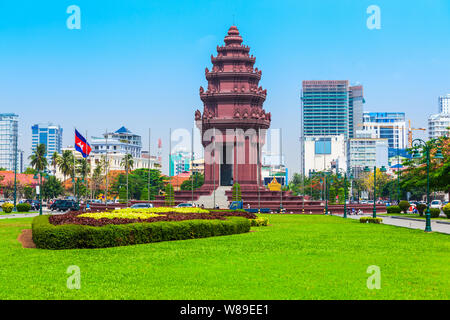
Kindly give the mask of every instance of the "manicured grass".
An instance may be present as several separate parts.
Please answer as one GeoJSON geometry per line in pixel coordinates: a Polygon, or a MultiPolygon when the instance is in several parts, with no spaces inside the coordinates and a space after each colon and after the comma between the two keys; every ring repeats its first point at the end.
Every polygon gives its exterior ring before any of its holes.
{"type": "Polygon", "coordinates": [[[101,249],[88,249],[55,251],[36,249],[23,249],[16,239],[22,229],[30,228],[31,218],[0,220],[0,299],[450,299],[450,237],[444,234],[432,233],[386,225],[362,224],[356,220],[329,216],[263,215],[270,218],[270,226],[253,228],[254,232],[236,235],[101,249]],[[67,269],[72,264],[81,268],[81,290],[66,289],[67,269]],[[365,284],[369,276],[366,272],[369,265],[378,265],[381,270],[381,289],[369,290],[365,284]]]}

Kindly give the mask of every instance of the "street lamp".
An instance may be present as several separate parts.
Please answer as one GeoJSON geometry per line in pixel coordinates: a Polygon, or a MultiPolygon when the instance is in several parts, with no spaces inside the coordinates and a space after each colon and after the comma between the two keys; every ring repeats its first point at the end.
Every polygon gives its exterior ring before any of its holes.
{"type": "MultiPolygon", "coordinates": [[[[432,232],[431,226],[430,205],[430,181],[429,176],[430,158],[430,152],[433,146],[437,139],[430,140],[428,144],[421,139],[415,139],[412,141],[412,145],[415,149],[413,152],[413,159],[417,159],[421,158],[421,152],[417,149],[421,148],[426,157],[427,177],[427,204],[426,219],[426,223],[425,232],[432,232]]],[[[434,158],[439,160],[444,159],[440,148],[437,148],[434,158]]]]}
{"type": "MultiPolygon", "coordinates": [[[[343,171],[344,183],[344,213],[343,218],[347,218],[347,208],[346,204],[347,200],[347,179],[348,177],[351,181],[353,178],[353,176],[350,172],[350,174],[347,178],[347,173],[342,170],[343,171]]],[[[337,176],[339,180],[342,176],[341,173],[338,173],[337,176]]]]}
{"type": "Polygon", "coordinates": [[[328,180],[328,176],[332,173],[327,171],[319,172],[315,172],[315,170],[311,170],[313,171],[310,171],[310,177],[319,177],[324,178],[325,186],[324,185],[325,189],[325,207],[324,211],[325,215],[328,215],[328,195],[327,190],[328,180]]]}
{"type": "MultiPolygon", "coordinates": [[[[376,218],[376,171],[377,167],[375,165],[374,167],[374,194],[373,214],[373,218],[376,218]]],[[[370,169],[367,165],[364,169],[364,172],[370,172],[370,169]]],[[[386,169],[383,165],[380,169],[380,172],[386,172],[386,169]]]]}

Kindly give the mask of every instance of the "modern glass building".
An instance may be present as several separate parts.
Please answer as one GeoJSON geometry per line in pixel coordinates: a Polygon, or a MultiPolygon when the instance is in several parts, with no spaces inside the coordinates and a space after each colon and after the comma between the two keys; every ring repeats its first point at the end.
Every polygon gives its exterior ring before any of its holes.
{"type": "Polygon", "coordinates": [[[405,113],[401,112],[363,112],[363,131],[372,133],[374,138],[388,139],[389,148],[394,150],[398,149],[403,150],[407,147],[407,134],[405,113]]]}
{"type": "Polygon", "coordinates": [[[179,151],[175,153],[170,155],[170,176],[173,176],[190,171],[190,167],[191,155],[189,152],[181,151],[179,151]]]}
{"type": "MultiPolygon", "coordinates": [[[[17,165],[19,163],[18,150],[18,115],[11,113],[4,113],[0,115],[0,167],[5,169],[9,171],[14,171],[15,167],[14,163],[17,161],[17,165]]],[[[19,170],[18,166],[16,170],[19,170]]]]}
{"type": "MultiPolygon", "coordinates": [[[[359,85],[355,86],[349,86],[349,80],[308,80],[302,82],[302,137],[300,138],[302,145],[302,171],[305,175],[305,168],[311,166],[306,163],[305,148],[305,144],[309,136],[320,140],[320,137],[333,137],[344,136],[343,147],[345,151],[346,141],[350,138],[355,137],[357,130],[362,126],[363,106],[364,102],[363,93],[363,86],[359,85]]],[[[346,153],[344,150],[344,158],[346,153]]],[[[320,147],[326,147],[325,145],[320,147]]]]}
{"type": "Polygon", "coordinates": [[[365,166],[373,168],[375,166],[379,167],[383,166],[388,167],[388,143],[387,139],[371,138],[353,138],[349,140],[348,145],[348,165],[356,178],[363,170],[365,166]]]}
{"type": "Polygon", "coordinates": [[[46,145],[46,157],[49,162],[54,152],[61,154],[62,152],[62,139],[63,129],[59,125],[55,125],[51,123],[42,124],[36,124],[31,127],[32,131],[32,152],[34,152],[37,146],[41,144],[46,145]]]}

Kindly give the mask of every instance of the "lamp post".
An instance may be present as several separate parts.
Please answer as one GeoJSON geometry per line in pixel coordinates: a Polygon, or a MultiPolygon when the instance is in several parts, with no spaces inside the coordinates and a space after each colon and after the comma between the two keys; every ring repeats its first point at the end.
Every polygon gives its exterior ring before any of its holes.
{"type": "MultiPolygon", "coordinates": [[[[374,194],[373,214],[373,218],[376,218],[376,171],[377,167],[375,165],[374,167],[374,194]]],[[[370,172],[370,169],[367,165],[364,169],[364,172],[370,172]]],[[[386,169],[383,165],[380,169],[380,172],[386,172],[386,169]]]]}
{"type": "MultiPolygon", "coordinates": [[[[350,176],[347,176],[347,173],[342,170],[343,171],[344,183],[344,211],[343,218],[347,218],[347,204],[346,206],[347,198],[347,178],[352,179],[354,178],[350,172],[350,176]]],[[[341,173],[338,173],[337,176],[339,180],[342,176],[341,173]]]]}
{"type": "Polygon", "coordinates": [[[41,186],[42,184],[42,172],[39,170],[34,176],[33,178],[36,179],[38,179],[39,183],[37,191],[39,203],[39,215],[42,215],[42,194],[41,196],[42,190],[41,186]]]}
{"type": "Polygon", "coordinates": [[[397,205],[399,204],[400,200],[400,176],[399,157],[399,150],[397,147],[397,205]]]}
{"type": "MultiPolygon", "coordinates": [[[[433,146],[437,139],[431,139],[428,144],[421,139],[414,139],[412,142],[412,147],[416,148],[413,152],[413,158],[416,159],[421,158],[421,152],[417,149],[421,148],[423,153],[424,153],[426,158],[427,186],[427,202],[426,219],[426,223],[425,232],[432,232],[431,226],[430,205],[430,183],[429,172],[431,159],[430,152],[433,146]]],[[[437,148],[434,158],[439,160],[444,158],[440,148],[437,148]]]]}
{"type": "Polygon", "coordinates": [[[328,194],[327,189],[328,183],[328,176],[332,173],[327,171],[319,172],[315,172],[315,170],[311,170],[313,171],[310,171],[310,178],[315,177],[320,177],[324,179],[324,188],[325,206],[324,214],[327,215],[328,215],[328,194]]]}

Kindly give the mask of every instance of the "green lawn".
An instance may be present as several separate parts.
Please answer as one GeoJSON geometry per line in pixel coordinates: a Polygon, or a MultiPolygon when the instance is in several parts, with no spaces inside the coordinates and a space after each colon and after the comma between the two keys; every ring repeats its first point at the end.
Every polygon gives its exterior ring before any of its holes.
{"type": "Polygon", "coordinates": [[[23,249],[17,241],[17,237],[21,230],[30,227],[31,218],[11,219],[0,220],[0,299],[450,299],[450,237],[444,234],[434,233],[428,234],[421,231],[385,225],[361,224],[356,220],[330,216],[264,215],[269,217],[271,225],[267,227],[252,228],[255,232],[237,235],[102,249],[92,249],[55,251],[35,249],[23,249]],[[78,265],[81,269],[81,290],[66,289],[66,269],[71,265],[78,265]],[[369,275],[365,272],[370,264],[381,267],[381,289],[369,290],[365,284],[369,275]]]}

